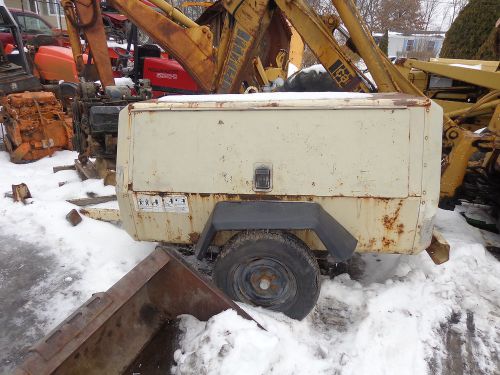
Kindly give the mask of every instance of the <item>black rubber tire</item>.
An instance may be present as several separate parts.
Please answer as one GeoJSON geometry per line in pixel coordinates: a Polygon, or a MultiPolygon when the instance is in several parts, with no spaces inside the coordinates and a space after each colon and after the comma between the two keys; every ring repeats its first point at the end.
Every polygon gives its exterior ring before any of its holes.
{"type": "Polygon", "coordinates": [[[318,299],[320,288],[319,278],[320,272],[317,261],[311,251],[303,242],[293,235],[286,232],[249,231],[238,233],[225,245],[216,261],[213,274],[214,283],[234,300],[282,312],[292,318],[301,320],[312,310],[318,299]]]}

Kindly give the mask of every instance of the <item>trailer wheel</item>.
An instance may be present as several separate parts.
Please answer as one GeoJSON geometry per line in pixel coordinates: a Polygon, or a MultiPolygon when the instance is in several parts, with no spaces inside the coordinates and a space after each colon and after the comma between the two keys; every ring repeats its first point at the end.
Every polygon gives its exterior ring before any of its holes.
{"type": "Polygon", "coordinates": [[[282,312],[292,318],[301,320],[310,312],[316,303],[319,293],[319,279],[320,271],[316,260],[309,248],[301,241],[293,235],[283,232],[250,231],[237,233],[224,247],[215,264],[213,277],[215,284],[234,300],[282,312]]]}

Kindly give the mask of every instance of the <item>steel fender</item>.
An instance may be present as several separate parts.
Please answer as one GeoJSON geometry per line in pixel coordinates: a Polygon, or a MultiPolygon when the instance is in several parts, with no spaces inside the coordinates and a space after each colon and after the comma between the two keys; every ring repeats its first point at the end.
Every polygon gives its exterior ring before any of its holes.
{"type": "Polygon", "coordinates": [[[224,201],[216,204],[195,247],[196,257],[201,260],[205,257],[208,248],[217,232],[227,230],[302,230],[309,229],[315,232],[330,254],[338,261],[345,261],[351,257],[357,245],[357,239],[353,236],[338,222],[317,203],[307,202],[261,201],[241,201],[235,202],[224,201]]]}

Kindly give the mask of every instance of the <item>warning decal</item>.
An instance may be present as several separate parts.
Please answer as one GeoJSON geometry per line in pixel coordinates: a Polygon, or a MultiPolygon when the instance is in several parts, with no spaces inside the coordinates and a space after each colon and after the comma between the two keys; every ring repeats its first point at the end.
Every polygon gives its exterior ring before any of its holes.
{"type": "Polygon", "coordinates": [[[135,205],[138,211],[153,212],[161,212],[184,213],[189,213],[189,208],[187,196],[183,195],[170,195],[164,196],[156,195],[145,193],[136,193],[135,205]]]}

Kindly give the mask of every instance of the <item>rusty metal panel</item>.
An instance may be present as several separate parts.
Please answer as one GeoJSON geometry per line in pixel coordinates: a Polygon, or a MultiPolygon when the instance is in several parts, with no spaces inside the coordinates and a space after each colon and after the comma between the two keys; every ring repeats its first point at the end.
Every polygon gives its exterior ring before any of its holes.
{"type": "Polygon", "coordinates": [[[134,103],[128,110],[133,111],[139,111],[147,109],[148,111],[181,109],[190,110],[211,110],[216,109],[220,111],[237,109],[246,110],[259,108],[272,110],[276,108],[322,108],[337,109],[354,107],[359,108],[390,108],[429,107],[432,101],[427,98],[398,93],[381,93],[377,94],[346,92],[328,92],[304,93],[284,92],[280,93],[261,93],[243,96],[236,94],[216,94],[208,96],[167,96],[151,101],[134,103]]]}
{"type": "Polygon", "coordinates": [[[422,188],[422,167],[424,135],[426,117],[427,115],[425,111],[418,110],[418,108],[410,108],[410,120],[412,124],[410,128],[409,158],[409,167],[411,171],[409,175],[409,190],[408,192],[409,196],[420,196],[422,188]]]}
{"type": "Polygon", "coordinates": [[[120,221],[120,213],[118,209],[114,209],[98,208],[88,207],[90,208],[80,209],[80,213],[84,215],[93,219],[98,220],[110,222],[116,222],[120,221]]]}
{"type": "Polygon", "coordinates": [[[442,145],[441,136],[442,138],[443,124],[442,120],[443,110],[439,105],[432,103],[424,123],[422,169],[421,201],[414,247],[425,248],[430,245],[432,237],[432,233],[434,225],[434,220],[439,200],[440,188],[441,166],[441,158],[434,155],[438,154],[441,155],[442,145]]]}
{"type": "MultiPolygon", "coordinates": [[[[317,202],[353,235],[358,239],[357,252],[377,252],[410,253],[422,251],[425,247],[414,248],[413,244],[417,222],[420,203],[420,197],[411,197],[403,199],[352,198],[344,197],[284,196],[268,196],[266,199],[290,201],[306,201],[317,202]]],[[[238,201],[253,200],[261,198],[254,195],[220,194],[186,194],[188,201],[190,212],[185,214],[155,212],[133,211],[132,219],[135,224],[134,230],[138,238],[145,240],[158,241],[168,239],[169,242],[186,244],[195,243],[203,229],[204,225],[217,201],[238,201]]],[[[324,246],[312,231],[292,231],[313,249],[325,250],[324,246]]],[[[215,243],[222,246],[234,232],[227,235],[217,236],[215,243]]],[[[130,193],[129,200],[134,201],[137,197],[137,193],[130,193]]]]}
{"type": "Polygon", "coordinates": [[[273,170],[273,186],[270,194],[283,195],[394,197],[404,197],[408,196],[409,162],[409,109],[346,109],[338,110],[318,109],[311,111],[298,108],[282,110],[278,107],[273,111],[252,111],[244,115],[239,111],[180,111],[158,112],[133,112],[134,130],[132,136],[134,141],[133,176],[134,190],[197,193],[253,194],[254,167],[258,164],[270,164],[273,170]],[[139,151],[146,144],[149,152],[139,151]]]}
{"type": "MultiPolygon", "coordinates": [[[[195,243],[216,202],[226,200],[276,200],[317,202],[359,240],[357,251],[412,254],[424,250],[429,244],[433,218],[437,209],[442,122],[440,108],[425,99],[404,95],[327,93],[324,97],[316,93],[292,98],[251,94],[246,101],[218,95],[209,100],[178,97],[163,103],[138,103],[121,112],[117,170],[117,192],[124,227],[134,238],[177,243],[195,243]],[[273,189],[267,192],[252,191],[253,165],[257,162],[273,163],[273,189]],[[148,150],[151,157],[140,155],[145,146],[148,150]],[[371,177],[363,181],[361,171],[365,171],[371,177]],[[329,161],[337,167],[332,176],[329,161]]],[[[315,235],[307,230],[296,234],[315,250],[324,248],[315,235]]],[[[215,243],[224,243],[233,233],[220,233],[215,243]]]]}

